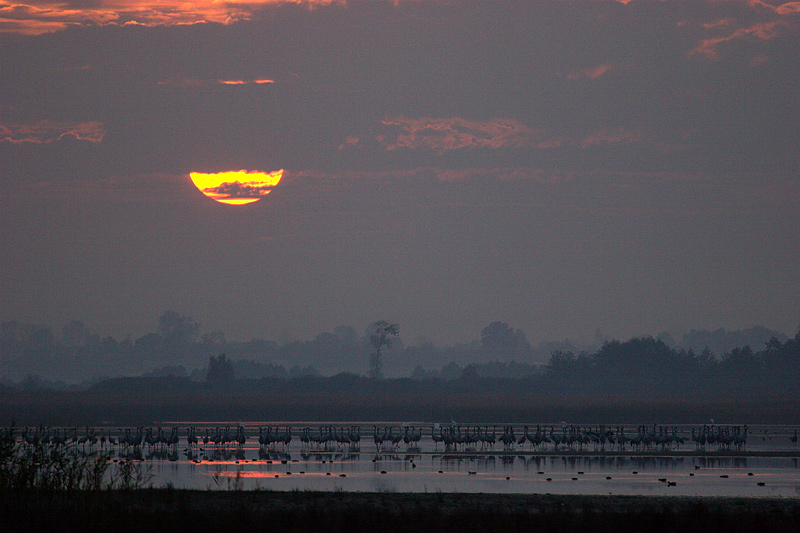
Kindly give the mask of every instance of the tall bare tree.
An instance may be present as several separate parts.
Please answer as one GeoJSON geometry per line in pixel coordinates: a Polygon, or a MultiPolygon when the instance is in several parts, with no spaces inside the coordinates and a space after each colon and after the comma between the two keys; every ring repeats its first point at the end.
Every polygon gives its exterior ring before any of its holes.
{"type": "Polygon", "coordinates": [[[375,350],[370,357],[370,370],[369,374],[371,378],[379,379],[383,379],[383,364],[381,358],[381,351],[383,347],[390,348],[393,340],[397,338],[399,334],[399,325],[395,323],[390,323],[384,320],[380,320],[370,325],[368,329],[370,336],[370,341],[375,350]]]}

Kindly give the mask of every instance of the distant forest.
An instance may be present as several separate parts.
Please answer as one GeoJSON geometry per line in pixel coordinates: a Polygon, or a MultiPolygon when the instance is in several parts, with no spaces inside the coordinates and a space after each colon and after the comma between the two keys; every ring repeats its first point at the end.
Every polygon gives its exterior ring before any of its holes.
{"type": "Polygon", "coordinates": [[[308,341],[275,342],[266,340],[228,341],[222,331],[200,335],[200,326],[189,317],[170,310],[158,317],[158,331],[135,339],[102,338],[77,320],[65,325],[57,337],[50,328],[8,321],[1,324],[2,386],[17,390],[100,390],[111,392],[162,386],[167,379],[173,391],[232,390],[255,393],[267,387],[272,391],[293,390],[301,383],[319,390],[353,387],[363,391],[383,391],[393,388],[450,390],[455,393],[473,390],[492,391],[573,395],[583,393],[634,397],[682,394],[706,398],[757,396],[785,397],[800,392],[800,330],[793,339],[760,326],[734,332],[693,330],[677,341],[668,335],[636,337],[626,341],[601,340],[598,346],[578,349],[567,341],[530,345],[522,331],[498,320],[482,329],[479,338],[470,344],[440,347],[424,341],[407,347],[399,337],[383,348],[383,360],[390,379],[370,379],[369,363],[376,346],[370,339],[370,324],[360,336],[352,326],[339,326],[308,341]]]}

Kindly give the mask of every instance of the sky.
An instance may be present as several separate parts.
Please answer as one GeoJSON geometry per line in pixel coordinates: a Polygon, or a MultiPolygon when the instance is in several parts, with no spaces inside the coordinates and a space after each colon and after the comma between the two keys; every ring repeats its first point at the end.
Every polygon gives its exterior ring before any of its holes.
{"type": "Polygon", "coordinates": [[[798,2],[502,1],[194,2],[190,1],[0,1],[0,190],[2,319],[50,326],[57,332],[72,319],[118,339],[156,331],[160,314],[173,309],[200,322],[202,332],[224,331],[229,340],[312,338],[343,323],[362,329],[379,318],[398,323],[405,344],[470,342],[490,323],[499,320],[524,331],[529,341],[617,338],[701,329],[767,327],[793,336],[800,323],[800,10],[798,2]],[[197,189],[189,176],[238,170],[281,176],[248,204],[221,204],[197,189]]]}

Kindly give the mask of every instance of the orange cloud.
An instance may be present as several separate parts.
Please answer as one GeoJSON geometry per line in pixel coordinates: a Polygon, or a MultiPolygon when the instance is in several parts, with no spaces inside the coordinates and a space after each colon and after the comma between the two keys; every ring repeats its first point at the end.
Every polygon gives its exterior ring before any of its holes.
{"type": "Polygon", "coordinates": [[[104,125],[100,122],[73,122],[41,121],[35,124],[0,125],[0,143],[20,144],[24,143],[45,144],[68,139],[72,139],[94,143],[100,143],[105,135],[104,125]]]}
{"type": "Polygon", "coordinates": [[[219,83],[227,85],[236,85],[257,84],[270,84],[274,83],[274,80],[268,79],[258,79],[254,80],[220,80],[219,83]]]}
{"type": "Polygon", "coordinates": [[[755,24],[749,27],[737,29],[723,36],[706,39],[702,41],[699,45],[689,52],[689,56],[698,56],[712,60],[716,60],[720,58],[718,49],[721,45],[743,39],[770,40],[779,36],[782,28],[786,27],[789,23],[786,20],[780,19],[773,21],[755,24]]]}
{"type": "MultiPolygon", "coordinates": [[[[284,0],[204,0],[189,2],[181,0],[105,0],[101,2],[76,2],[49,0],[41,0],[34,3],[30,0],[14,3],[4,0],[0,0],[0,32],[9,32],[33,35],[62,30],[69,26],[78,25],[136,24],[150,26],[206,23],[210,22],[225,24],[252,19],[255,11],[260,5],[279,3],[284,0]]],[[[330,3],[330,0],[290,0],[296,3],[305,3],[311,6],[330,3]]]]}

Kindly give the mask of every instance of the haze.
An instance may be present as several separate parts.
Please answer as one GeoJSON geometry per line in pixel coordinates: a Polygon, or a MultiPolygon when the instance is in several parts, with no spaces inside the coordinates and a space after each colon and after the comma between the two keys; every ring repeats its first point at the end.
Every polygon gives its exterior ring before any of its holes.
{"type": "Polygon", "coordinates": [[[37,3],[37,8],[0,1],[0,152],[2,159],[2,319],[61,327],[76,319],[104,335],[137,337],[151,330],[167,308],[192,316],[205,332],[224,331],[229,339],[311,338],[344,323],[360,329],[379,318],[400,324],[406,344],[423,337],[437,343],[469,342],[485,325],[500,320],[524,331],[530,341],[616,337],[759,325],[793,335],[800,321],[800,104],[800,8],[797,3],[731,2],[451,2],[431,1],[197,3],[190,13],[183,3],[105,2],[95,9],[84,2],[37,3]],[[192,184],[188,173],[234,170],[285,171],[279,184],[258,202],[241,206],[222,205],[204,196],[192,184]]]}

